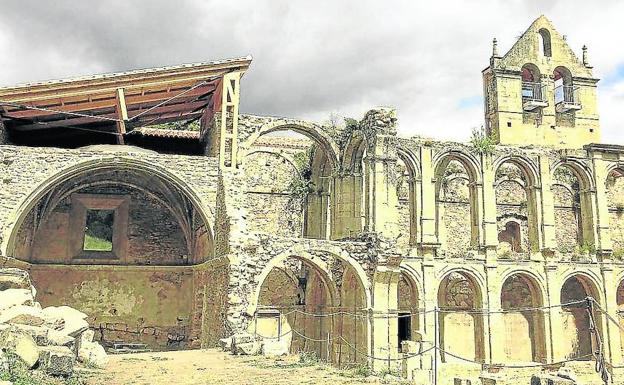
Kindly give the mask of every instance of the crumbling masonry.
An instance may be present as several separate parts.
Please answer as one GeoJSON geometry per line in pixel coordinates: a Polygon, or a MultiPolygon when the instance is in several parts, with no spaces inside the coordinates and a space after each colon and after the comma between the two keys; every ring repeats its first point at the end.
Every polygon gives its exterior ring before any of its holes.
{"type": "Polygon", "coordinates": [[[617,383],[624,360],[620,311],[624,306],[624,146],[600,144],[594,80],[585,50],[580,61],[545,17],[539,17],[505,56],[499,56],[495,42],[489,67],[483,71],[487,133],[496,143],[477,137],[469,144],[397,137],[397,119],[392,108],[371,109],[359,122],[329,125],[282,118],[245,115],[238,112],[241,77],[249,65],[249,58],[1,88],[0,173],[0,252],[6,263],[27,269],[39,290],[38,299],[44,306],[66,304],[89,314],[98,340],[143,342],[154,348],[173,349],[215,346],[221,338],[244,332],[287,340],[292,352],[307,350],[339,365],[367,363],[377,367],[401,368],[406,376],[422,383],[452,384],[455,379],[513,384],[542,370],[534,365],[562,362],[588,381],[601,382],[592,369],[596,351],[601,351],[617,383]],[[173,129],[177,122],[198,122],[197,131],[173,129]],[[100,247],[86,243],[87,236],[99,237],[100,247]],[[586,297],[593,297],[593,311],[587,311],[586,297]],[[287,130],[304,136],[275,136],[287,130]]]}

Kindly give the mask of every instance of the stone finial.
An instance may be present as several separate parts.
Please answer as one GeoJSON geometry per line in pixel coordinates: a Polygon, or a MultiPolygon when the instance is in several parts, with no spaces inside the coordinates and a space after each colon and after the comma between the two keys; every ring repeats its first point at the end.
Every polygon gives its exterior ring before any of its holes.
{"type": "Polygon", "coordinates": [[[498,53],[497,40],[495,37],[492,42],[492,57],[498,57],[498,53]]]}
{"type": "Polygon", "coordinates": [[[582,64],[585,66],[589,66],[588,60],[587,47],[586,45],[583,45],[582,50],[582,64]]]}

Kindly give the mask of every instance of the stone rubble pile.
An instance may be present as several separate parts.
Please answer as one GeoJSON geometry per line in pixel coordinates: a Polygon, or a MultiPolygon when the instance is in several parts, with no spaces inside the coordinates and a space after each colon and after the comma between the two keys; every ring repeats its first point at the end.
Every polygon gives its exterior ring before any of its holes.
{"type": "Polygon", "coordinates": [[[29,369],[40,369],[51,375],[67,376],[73,373],[75,363],[78,361],[93,367],[102,367],[107,364],[108,358],[104,349],[99,343],[93,341],[94,333],[89,327],[86,314],[67,306],[41,308],[40,304],[35,301],[36,291],[31,283],[29,275],[26,271],[14,268],[0,268],[0,370],[8,370],[9,354],[15,354],[29,369]]]}
{"type": "Polygon", "coordinates": [[[263,355],[269,357],[286,356],[289,352],[290,339],[284,338],[278,339],[270,338],[262,339],[264,338],[247,333],[238,333],[226,338],[220,339],[220,345],[223,350],[229,352],[234,355],[263,355]]]}

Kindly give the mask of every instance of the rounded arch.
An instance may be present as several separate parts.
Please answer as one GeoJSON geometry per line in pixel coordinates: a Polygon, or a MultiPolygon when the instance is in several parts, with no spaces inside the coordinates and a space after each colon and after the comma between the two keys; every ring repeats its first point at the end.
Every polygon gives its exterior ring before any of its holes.
{"type": "Polygon", "coordinates": [[[496,159],[493,166],[495,171],[494,186],[496,198],[496,207],[499,232],[499,239],[504,238],[507,228],[505,222],[511,216],[516,217],[521,230],[516,239],[517,243],[515,252],[521,252],[527,255],[540,249],[538,198],[535,191],[540,185],[539,173],[536,164],[529,159],[518,155],[508,155],[496,159]]]}
{"type": "Polygon", "coordinates": [[[598,333],[602,336],[601,314],[595,309],[590,315],[585,298],[592,297],[599,303],[605,303],[600,300],[601,294],[600,287],[597,281],[589,274],[582,272],[571,272],[563,282],[560,291],[560,300],[562,305],[563,331],[565,338],[562,344],[566,358],[572,358],[580,360],[590,360],[597,345],[597,341],[596,336],[591,328],[591,321],[590,317],[593,318],[598,333]]]}
{"type": "Polygon", "coordinates": [[[472,274],[466,269],[457,268],[451,270],[444,275],[438,287],[437,297],[440,310],[438,314],[439,324],[439,338],[443,351],[441,355],[443,362],[462,360],[452,355],[479,362],[483,362],[485,358],[485,342],[484,317],[480,310],[484,308],[484,290],[478,282],[476,276],[472,274]]]}
{"type": "Polygon", "coordinates": [[[368,144],[367,138],[361,130],[352,132],[342,153],[342,170],[348,172],[356,172],[354,173],[362,172],[362,162],[365,155],[368,144]]]}
{"type": "Polygon", "coordinates": [[[301,171],[297,165],[293,157],[286,153],[281,152],[262,149],[254,149],[247,152],[244,156],[241,164],[244,167],[247,159],[251,156],[255,154],[266,154],[275,156],[281,158],[289,164],[297,173],[297,175],[301,177],[301,171]]]}
{"type": "Polygon", "coordinates": [[[535,64],[531,63],[526,63],[521,67],[522,81],[532,83],[541,83],[541,74],[539,68],[535,64]]]}
{"type": "Polygon", "coordinates": [[[460,162],[466,170],[472,182],[481,183],[481,166],[479,160],[471,154],[460,150],[448,150],[436,155],[432,160],[435,178],[439,177],[446,168],[450,162],[454,160],[460,162]]]}
{"type": "Polygon", "coordinates": [[[401,146],[397,146],[397,155],[403,162],[407,168],[409,173],[411,177],[415,179],[420,177],[420,163],[418,158],[411,149],[405,148],[401,146]]]}
{"type": "Polygon", "coordinates": [[[510,163],[513,164],[519,168],[527,179],[528,187],[540,187],[540,183],[539,170],[537,165],[530,159],[524,156],[520,155],[505,155],[507,156],[502,156],[496,159],[493,164],[493,168],[496,175],[500,167],[506,163],[510,163]]]}
{"type": "Polygon", "coordinates": [[[435,227],[438,242],[444,245],[443,252],[457,256],[465,255],[467,251],[478,246],[480,241],[480,205],[478,199],[478,187],[481,182],[481,171],[480,162],[472,155],[459,150],[449,150],[436,155],[433,160],[434,174],[434,204],[436,216],[435,227]],[[471,231],[466,231],[467,227],[471,231]]]}
{"type": "Polygon", "coordinates": [[[339,165],[339,147],[331,136],[320,126],[310,123],[301,121],[291,122],[287,122],[280,120],[265,125],[250,135],[241,146],[239,163],[250,150],[258,138],[264,135],[275,132],[284,131],[292,131],[307,137],[316,143],[326,154],[327,158],[333,169],[337,169],[339,165]]]}
{"type": "Polygon", "coordinates": [[[314,266],[322,273],[323,278],[331,289],[331,294],[332,304],[338,306],[339,293],[331,278],[332,276],[330,269],[326,261],[315,253],[317,251],[325,252],[334,257],[342,261],[353,270],[364,291],[366,302],[366,308],[372,307],[371,288],[371,284],[364,270],[359,263],[345,253],[339,250],[329,250],[325,249],[321,250],[310,249],[292,248],[271,259],[254,280],[256,286],[252,297],[246,311],[248,315],[253,316],[257,309],[259,296],[261,287],[266,278],[273,268],[280,266],[283,262],[289,258],[295,258],[301,260],[314,266]]]}
{"type": "Polygon", "coordinates": [[[557,66],[553,71],[553,78],[557,85],[558,80],[559,82],[560,80],[561,84],[567,86],[572,85],[573,81],[572,75],[570,71],[567,67],[563,66],[557,66]]]}
{"type": "Polygon", "coordinates": [[[424,319],[425,311],[422,312],[424,300],[422,286],[422,281],[413,267],[409,265],[400,265],[400,276],[397,289],[397,299],[399,315],[398,326],[398,341],[400,347],[402,341],[410,340],[413,341],[422,341],[422,334],[421,325],[424,325],[424,319]]]}
{"type": "MultiPolygon", "coordinates": [[[[173,173],[158,165],[134,159],[121,157],[104,157],[75,164],[60,170],[47,178],[22,200],[21,204],[15,212],[15,221],[12,227],[6,230],[2,247],[3,255],[14,256],[18,234],[26,218],[45,196],[63,183],[73,178],[91,175],[101,172],[108,172],[125,171],[144,176],[172,187],[191,204],[205,225],[209,239],[214,249],[214,239],[211,226],[215,223],[213,214],[189,185],[173,173]]],[[[215,254],[213,249],[210,254],[215,254]]]]}
{"type": "Polygon", "coordinates": [[[543,289],[534,275],[520,270],[508,273],[502,283],[500,298],[505,329],[505,354],[510,362],[525,361],[546,362],[546,344],[544,314],[540,308],[544,303],[544,293],[543,289]]]}
{"type": "Polygon", "coordinates": [[[543,56],[548,57],[552,57],[551,35],[549,30],[545,28],[538,29],[538,47],[539,53],[543,56]]]}

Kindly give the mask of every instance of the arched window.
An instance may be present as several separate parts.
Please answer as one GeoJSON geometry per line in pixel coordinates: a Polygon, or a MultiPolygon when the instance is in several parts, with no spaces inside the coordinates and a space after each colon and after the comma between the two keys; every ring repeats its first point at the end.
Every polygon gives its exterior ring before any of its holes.
{"type": "Polygon", "coordinates": [[[546,29],[543,28],[538,31],[539,49],[540,54],[545,57],[552,57],[551,43],[550,32],[546,29]]]}
{"type": "Polygon", "coordinates": [[[522,99],[524,110],[533,110],[547,105],[545,102],[543,88],[541,82],[541,77],[539,69],[534,64],[527,63],[521,68],[522,86],[522,99]]]}
{"type": "Polygon", "coordinates": [[[554,87],[555,100],[555,104],[564,103],[575,103],[576,99],[574,89],[572,82],[572,77],[570,72],[566,67],[559,66],[553,71],[554,87]]]}

